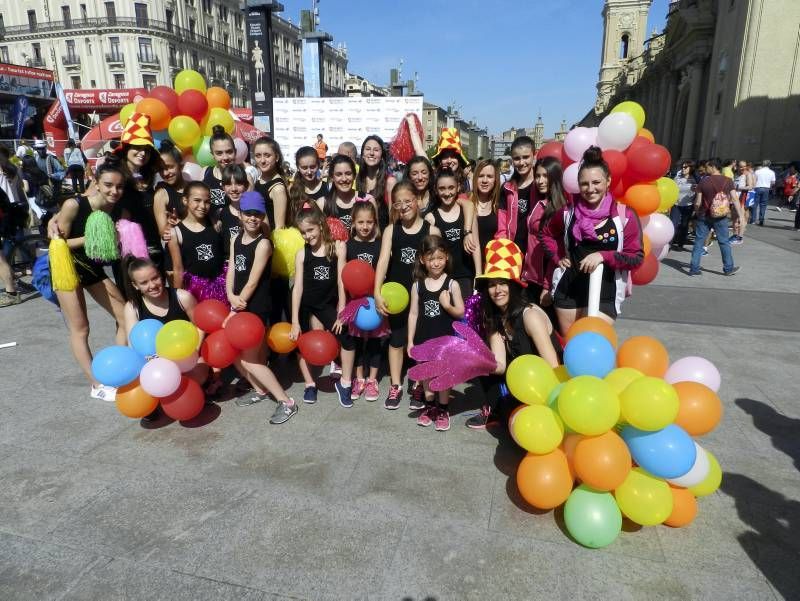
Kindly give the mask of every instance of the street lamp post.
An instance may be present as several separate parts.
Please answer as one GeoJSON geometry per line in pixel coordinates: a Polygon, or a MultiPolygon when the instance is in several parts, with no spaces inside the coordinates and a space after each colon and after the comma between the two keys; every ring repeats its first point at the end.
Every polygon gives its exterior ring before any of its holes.
{"type": "Polygon", "coordinates": [[[272,135],[273,99],[274,91],[272,39],[272,13],[284,11],[284,7],[281,3],[273,0],[246,0],[246,24],[248,59],[250,79],[250,86],[254,126],[268,134],[272,135]]]}

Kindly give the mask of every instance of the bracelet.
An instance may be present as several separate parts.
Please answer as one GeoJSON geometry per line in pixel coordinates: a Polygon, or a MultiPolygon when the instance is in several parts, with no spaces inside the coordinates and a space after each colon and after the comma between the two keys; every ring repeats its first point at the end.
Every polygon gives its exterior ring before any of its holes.
{"type": "Polygon", "coordinates": [[[472,230],[464,230],[464,234],[467,235],[471,234],[472,232],[472,230]]]}

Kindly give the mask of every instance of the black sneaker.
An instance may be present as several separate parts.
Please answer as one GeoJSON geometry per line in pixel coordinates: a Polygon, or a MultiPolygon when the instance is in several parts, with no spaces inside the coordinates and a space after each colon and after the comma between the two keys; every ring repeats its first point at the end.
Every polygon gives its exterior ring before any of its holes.
{"type": "Polygon", "coordinates": [[[402,391],[400,385],[391,385],[389,392],[385,400],[384,405],[385,409],[391,410],[395,410],[399,407],[402,396],[402,391]]]}
{"type": "Polygon", "coordinates": [[[421,383],[417,383],[417,385],[413,388],[411,392],[411,396],[409,404],[409,410],[414,411],[418,411],[422,410],[426,408],[424,389],[421,383]]]}
{"type": "Polygon", "coordinates": [[[725,274],[723,275],[730,276],[731,276],[735,274],[740,270],[740,266],[735,266],[729,271],[725,272],[725,274]]]}
{"type": "Polygon", "coordinates": [[[478,413],[466,420],[466,426],[471,429],[486,429],[488,423],[490,418],[490,410],[487,405],[483,405],[478,413]]]}

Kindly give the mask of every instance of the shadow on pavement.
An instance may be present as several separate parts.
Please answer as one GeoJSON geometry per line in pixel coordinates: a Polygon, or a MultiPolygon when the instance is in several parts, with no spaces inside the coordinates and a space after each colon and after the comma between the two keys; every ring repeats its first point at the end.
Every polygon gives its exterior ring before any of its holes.
{"type": "Polygon", "coordinates": [[[800,502],[785,497],[781,494],[744,475],[733,473],[724,473],[721,490],[734,499],[739,518],[752,529],[738,535],[736,539],[755,565],[781,595],[787,599],[796,599],[800,597],[800,573],[798,567],[800,560],[800,502]]]}
{"type": "Polygon", "coordinates": [[[773,447],[787,454],[794,462],[795,467],[800,469],[800,440],[797,435],[800,431],[800,419],[790,418],[780,413],[766,403],[748,398],[740,398],[735,400],[736,405],[752,417],[754,426],[766,434],[770,436],[773,447]]]}

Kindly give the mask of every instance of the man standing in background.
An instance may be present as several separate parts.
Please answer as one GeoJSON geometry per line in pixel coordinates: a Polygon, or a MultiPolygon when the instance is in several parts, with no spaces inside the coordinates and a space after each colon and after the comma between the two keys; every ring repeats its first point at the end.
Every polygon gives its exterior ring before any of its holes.
{"type": "Polygon", "coordinates": [[[776,181],[776,176],[774,172],[770,167],[771,161],[764,159],[761,167],[755,171],[755,201],[751,211],[749,224],[757,222],[759,226],[763,226],[766,215],[767,206],[771,189],[774,185],[776,181]]]}

